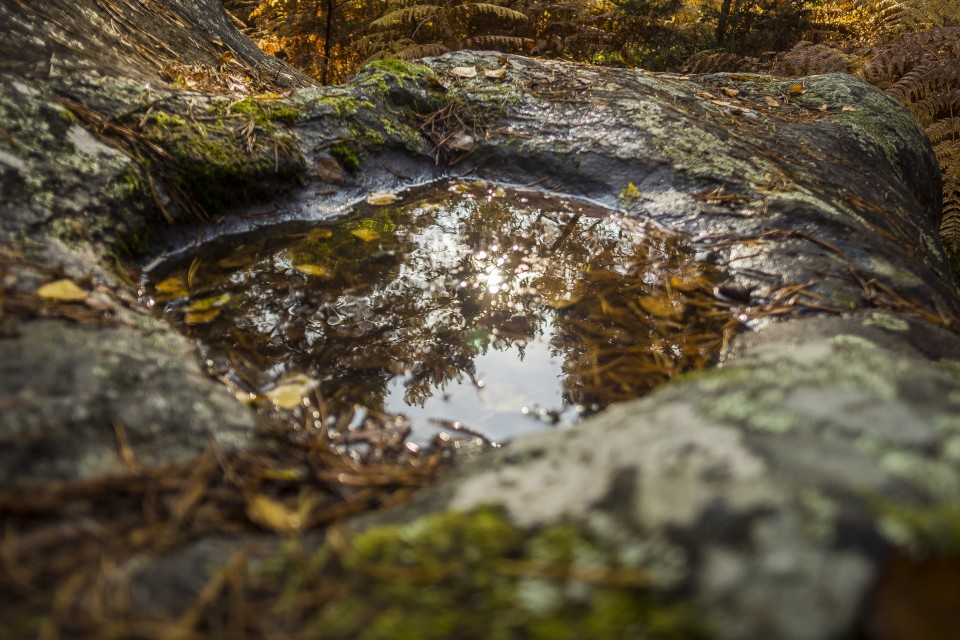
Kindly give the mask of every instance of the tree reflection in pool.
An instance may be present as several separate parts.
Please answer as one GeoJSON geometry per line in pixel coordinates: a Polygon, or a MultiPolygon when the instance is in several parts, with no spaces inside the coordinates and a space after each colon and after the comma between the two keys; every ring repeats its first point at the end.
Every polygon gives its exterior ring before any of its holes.
{"type": "Polygon", "coordinates": [[[145,291],[164,312],[199,341],[207,366],[242,392],[301,412],[311,399],[322,398],[324,412],[332,417],[362,407],[361,415],[402,414],[413,423],[415,440],[426,440],[445,422],[458,422],[497,442],[551,424],[569,422],[618,400],[634,398],[683,371],[703,366],[716,357],[732,317],[712,297],[714,269],[694,261],[682,239],[592,205],[482,184],[453,183],[447,190],[434,188],[391,207],[363,205],[333,226],[281,228],[202,248],[198,257],[145,284],[145,291]]]}

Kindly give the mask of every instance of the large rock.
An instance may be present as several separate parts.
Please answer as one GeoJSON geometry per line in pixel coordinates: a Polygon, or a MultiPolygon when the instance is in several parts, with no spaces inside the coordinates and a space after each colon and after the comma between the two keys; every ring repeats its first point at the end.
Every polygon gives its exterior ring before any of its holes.
{"type": "MultiPolygon", "coordinates": [[[[199,238],[234,233],[281,220],[328,218],[367,193],[454,174],[543,188],[620,209],[689,236],[690,247],[724,274],[716,294],[739,313],[743,331],[715,368],[685,377],[641,400],[611,408],[574,429],[523,439],[468,466],[406,508],[356,522],[352,547],[333,543],[306,570],[337,576],[342,586],[316,614],[326,637],[353,637],[360,623],[368,637],[398,637],[398,628],[448,637],[612,637],[829,638],[851,632],[869,590],[896,548],[943,550],[937,531],[956,539],[954,512],[960,488],[960,361],[955,284],[937,238],[940,180],[929,142],[911,116],[884,95],[848,75],[787,79],[751,75],[675,76],[463,51],[415,64],[386,61],[371,65],[346,87],[316,88],[277,61],[261,59],[210,3],[170,2],[144,26],[144,33],[183,23],[208,39],[195,51],[179,39],[188,63],[216,65],[218,41],[268,68],[277,84],[303,83],[286,97],[234,98],[164,86],[166,75],[117,39],[76,31],[83,18],[57,13],[52,23],[4,5],[12,42],[24,43],[20,68],[0,79],[0,225],[32,262],[5,264],[3,288],[26,296],[43,280],[64,275],[121,290],[116,274],[90,248],[119,250],[152,236],[152,252],[181,250],[199,238]],[[329,185],[316,170],[333,159],[350,170],[329,185]],[[221,224],[186,223],[198,204],[221,224]],[[80,47],[42,46],[42,35],[60,44],[64,35],[79,38],[80,47]],[[463,73],[464,66],[504,70],[491,75],[463,73]],[[161,214],[177,224],[164,234],[161,214]],[[136,172],[146,160],[157,175],[136,172]]],[[[66,318],[24,319],[0,341],[0,437],[6,444],[0,474],[7,486],[50,478],[78,478],[121,469],[120,429],[146,467],[177,461],[205,449],[209,436],[227,447],[250,447],[259,417],[201,372],[186,343],[165,326],[132,316],[126,323],[73,326],[66,318]]],[[[175,617],[205,582],[205,573],[243,543],[274,555],[276,542],[239,535],[128,562],[139,604],[175,617]]]]}

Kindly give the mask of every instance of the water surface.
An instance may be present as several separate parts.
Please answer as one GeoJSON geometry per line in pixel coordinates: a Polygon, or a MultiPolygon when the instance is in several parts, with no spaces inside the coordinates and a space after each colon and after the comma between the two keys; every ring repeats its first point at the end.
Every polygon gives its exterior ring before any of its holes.
{"type": "Polygon", "coordinates": [[[403,415],[414,427],[414,439],[426,440],[440,428],[463,425],[496,442],[557,424],[567,424],[614,401],[636,397],[680,371],[705,364],[716,354],[726,320],[712,308],[710,268],[693,263],[681,240],[591,205],[483,184],[454,183],[445,188],[407,195],[393,206],[363,205],[332,226],[287,226],[200,248],[196,257],[146,282],[144,291],[174,321],[199,340],[207,366],[241,392],[285,407],[332,417],[351,411],[358,417],[403,415]]]}

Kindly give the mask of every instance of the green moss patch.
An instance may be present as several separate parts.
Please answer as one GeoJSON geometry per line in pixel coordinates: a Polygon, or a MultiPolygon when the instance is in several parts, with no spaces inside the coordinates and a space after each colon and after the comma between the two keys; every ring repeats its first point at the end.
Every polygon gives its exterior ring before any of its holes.
{"type": "MultiPolygon", "coordinates": [[[[495,509],[482,509],[468,514],[446,513],[426,516],[407,524],[376,527],[352,538],[349,549],[335,554],[327,547],[307,565],[327,576],[314,584],[338,585],[337,594],[307,622],[307,637],[418,640],[449,638],[478,639],[494,638],[593,639],[620,638],[691,639],[708,637],[705,628],[685,604],[669,601],[651,591],[644,569],[620,559],[616,551],[570,525],[558,525],[535,531],[517,528],[495,509]]],[[[275,575],[295,576],[298,585],[287,585],[285,601],[290,604],[304,599],[293,594],[312,581],[298,568],[274,566],[275,575]]]]}

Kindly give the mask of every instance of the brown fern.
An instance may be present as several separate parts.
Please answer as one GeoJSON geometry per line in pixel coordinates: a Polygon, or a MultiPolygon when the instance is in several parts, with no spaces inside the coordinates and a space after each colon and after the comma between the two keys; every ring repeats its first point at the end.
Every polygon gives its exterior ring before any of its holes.
{"type": "Polygon", "coordinates": [[[905,35],[894,42],[874,48],[869,52],[870,56],[857,72],[862,78],[881,88],[911,111],[924,128],[930,138],[942,170],[944,207],[940,232],[943,243],[955,264],[960,265],[960,27],[939,27],[905,35]]]}
{"type": "Polygon", "coordinates": [[[823,44],[816,44],[806,41],[802,41],[791,49],[776,56],[769,67],[771,73],[784,76],[801,76],[837,72],[850,72],[854,66],[850,56],[837,49],[823,44]]]}

